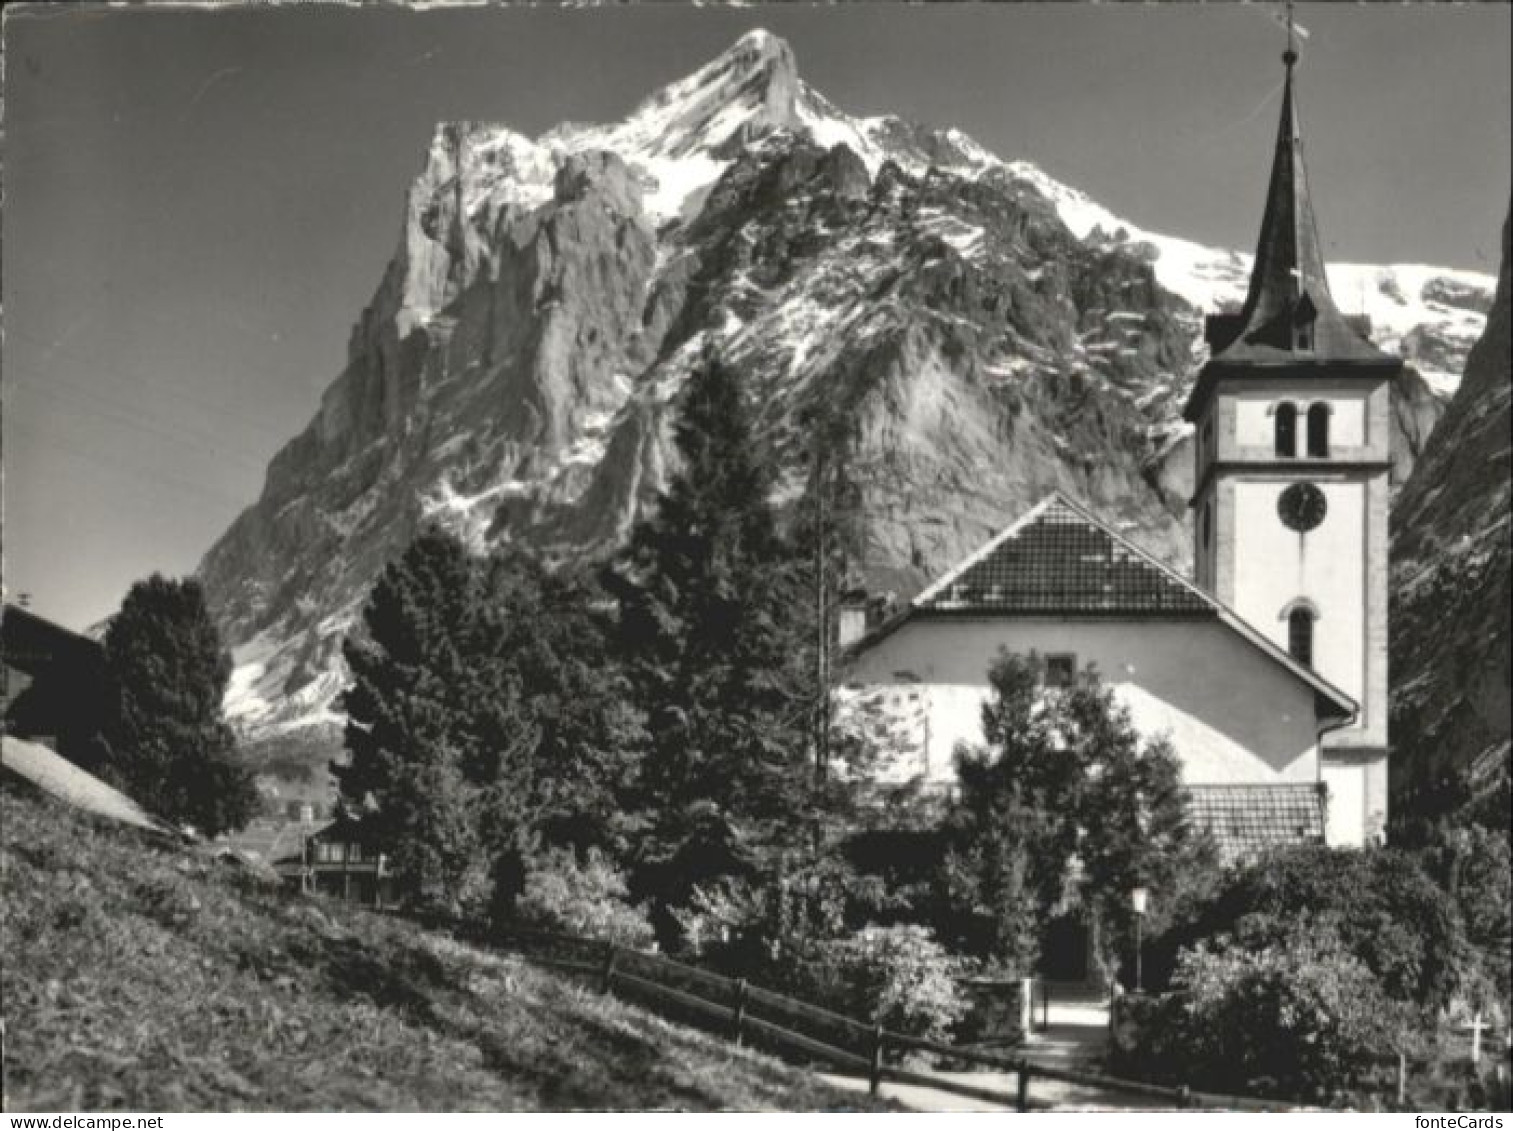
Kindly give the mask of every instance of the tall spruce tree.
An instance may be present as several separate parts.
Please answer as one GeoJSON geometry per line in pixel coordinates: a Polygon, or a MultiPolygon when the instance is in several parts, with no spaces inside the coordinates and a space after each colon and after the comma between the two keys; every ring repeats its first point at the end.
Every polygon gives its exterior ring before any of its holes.
{"type": "Polygon", "coordinates": [[[626,550],[606,573],[606,584],[618,602],[618,641],[634,696],[646,712],[648,738],[638,789],[646,827],[637,885],[666,909],[686,900],[698,883],[762,866],[760,856],[780,839],[810,781],[808,739],[813,694],[802,593],[796,582],[793,553],[780,536],[769,501],[773,475],[756,447],[736,374],[708,355],[686,385],[674,436],[682,464],[652,515],[636,527],[626,550]]]}
{"type": "Polygon", "coordinates": [[[257,810],[258,798],[251,773],[234,760],[235,738],[221,711],[232,665],[205,604],[203,589],[196,579],[171,580],[157,574],[133,585],[105,633],[104,648],[111,687],[111,704],[105,729],[112,771],[141,804],[167,819],[211,836],[244,826],[257,810]]]}
{"type": "Polygon", "coordinates": [[[347,639],[343,651],[353,679],[342,699],[348,718],[345,734],[348,760],[332,766],[344,804],[360,813],[375,844],[390,853],[406,898],[418,905],[452,911],[483,898],[488,871],[479,835],[479,790],[469,771],[479,755],[468,743],[466,694],[471,676],[465,654],[480,603],[472,559],[459,541],[433,528],[422,533],[379,577],[363,610],[363,633],[347,639]]]}
{"type": "Polygon", "coordinates": [[[348,761],[334,767],[345,804],[360,814],[376,844],[393,855],[395,872],[411,902],[456,913],[505,910],[519,888],[525,859],[537,846],[611,844],[640,732],[608,650],[599,598],[580,573],[553,574],[528,553],[508,547],[488,557],[474,556],[453,536],[430,528],[382,573],[363,611],[363,632],[349,638],[344,651],[354,680],[345,694],[348,761]]]}

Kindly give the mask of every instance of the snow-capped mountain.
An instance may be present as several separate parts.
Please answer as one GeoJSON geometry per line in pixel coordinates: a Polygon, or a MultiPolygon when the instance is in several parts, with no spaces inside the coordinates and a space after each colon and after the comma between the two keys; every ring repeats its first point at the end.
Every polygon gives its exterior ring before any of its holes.
{"type": "MultiPolygon", "coordinates": [[[[956,130],[934,131],[894,117],[852,118],[801,81],[787,43],[755,31],[702,69],[654,94],[617,125],[562,125],[533,140],[498,124],[442,123],[409,192],[399,248],[352,332],[347,366],[326,391],[314,421],[273,459],[262,494],[208,553],[200,569],[238,664],[228,705],[254,730],[326,718],[340,681],[339,643],[377,572],[425,520],[439,520],[478,543],[521,538],[564,555],[611,549],[667,479],[670,404],[702,349],[714,348],[743,374],[767,438],[787,469],[783,499],[802,493],[801,456],[816,415],[850,419],[861,438],[855,471],[867,489],[869,579],[903,597],[1052,487],[1080,496],[1167,560],[1185,565],[1190,456],[1179,410],[1199,358],[1201,313],[1240,304],[1250,257],[1140,230],[1029,164],[999,159],[956,130]]],[[[1398,452],[1405,472],[1436,421],[1491,301],[1491,278],[1433,267],[1331,267],[1341,306],[1365,306],[1383,343],[1416,361],[1396,390],[1398,452]]]]}

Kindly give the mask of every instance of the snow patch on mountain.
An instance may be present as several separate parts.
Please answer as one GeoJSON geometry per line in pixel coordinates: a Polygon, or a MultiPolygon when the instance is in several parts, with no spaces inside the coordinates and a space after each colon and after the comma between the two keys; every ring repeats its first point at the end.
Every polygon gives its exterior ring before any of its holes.
{"type": "MultiPolygon", "coordinates": [[[[778,38],[754,31],[707,65],[644,100],[620,123],[560,125],[532,140],[499,123],[441,123],[410,193],[402,245],[354,333],[348,369],[326,392],[318,419],[274,461],[265,493],[205,559],[237,650],[228,712],[258,730],[328,720],[340,680],[340,643],[378,571],[417,520],[435,519],[479,546],[579,506],[562,544],[623,529],[663,479],[666,409],[707,345],[752,376],[762,416],[782,445],[799,442],[796,408],[842,396],[841,386],[886,374],[868,399],[867,435],[890,452],[884,558],[901,572],[943,564],[1033,481],[1073,474],[1120,507],[1172,537],[1177,522],[1141,493],[1157,478],[1161,497],[1184,498],[1184,424],[1177,413],[1190,381],[1198,316],[1241,304],[1252,257],[1139,228],[1028,162],[1003,160],[957,129],[932,131],[891,116],[851,117],[799,79],[791,50],[778,38]],[[1064,382],[1099,399],[1108,430],[1056,415],[1064,382]],[[736,208],[730,202],[768,170],[788,176],[736,208]],[[1133,472],[1114,463],[1139,447],[1148,465],[1133,472]],[[1092,295],[1072,298],[1072,271],[1092,295]]],[[[1333,265],[1329,272],[1339,306],[1371,315],[1379,343],[1411,357],[1438,393],[1449,394],[1491,299],[1491,277],[1424,266],[1333,265]]]]}

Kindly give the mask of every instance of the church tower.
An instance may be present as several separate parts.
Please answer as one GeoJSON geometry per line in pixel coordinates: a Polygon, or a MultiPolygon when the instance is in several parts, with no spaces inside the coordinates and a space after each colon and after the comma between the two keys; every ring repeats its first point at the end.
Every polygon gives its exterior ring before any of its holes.
{"type": "Polygon", "coordinates": [[[1388,735],[1387,611],[1390,384],[1402,363],[1370,343],[1368,319],[1343,315],[1330,294],[1305,171],[1294,78],[1298,56],[1289,33],[1281,116],[1262,226],[1247,298],[1239,313],[1209,315],[1204,330],[1210,353],[1183,413],[1195,427],[1195,566],[1197,582],[1263,633],[1355,700],[1360,709],[1354,722],[1321,735],[1321,778],[1328,788],[1327,835],[1331,844],[1364,844],[1380,837],[1386,823],[1388,735]]]}

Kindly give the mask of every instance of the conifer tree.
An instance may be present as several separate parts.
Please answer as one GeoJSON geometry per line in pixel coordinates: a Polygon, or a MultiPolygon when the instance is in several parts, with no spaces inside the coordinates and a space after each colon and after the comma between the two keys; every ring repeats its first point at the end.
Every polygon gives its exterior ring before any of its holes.
{"type": "Polygon", "coordinates": [[[611,845],[639,731],[608,649],[597,597],[581,574],[551,572],[529,553],[507,547],[488,557],[474,556],[450,534],[428,529],[381,575],[363,612],[363,632],[349,639],[344,650],[354,679],[346,693],[348,761],[334,767],[346,805],[360,814],[375,842],[393,855],[395,871],[412,902],[453,912],[502,911],[520,886],[525,857],[542,845],[611,845]]]}
{"type": "Polygon", "coordinates": [[[468,748],[463,697],[470,675],[464,653],[479,605],[474,566],[462,543],[435,529],[423,532],[378,578],[363,612],[363,635],[348,638],[343,651],[353,679],[342,700],[348,716],[345,737],[349,760],[332,766],[344,803],[361,814],[375,844],[388,851],[408,898],[417,904],[451,910],[483,897],[487,873],[479,836],[478,791],[465,769],[477,754],[468,748]]]}
{"type": "Polygon", "coordinates": [[[756,856],[794,812],[796,795],[809,788],[807,729],[812,712],[802,593],[796,585],[792,552],[780,537],[769,501],[773,476],[756,447],[736,374],[708,355],[687,384],[674,434],[682,465],[652,515],[635,528],[628,547],[605,576],[618,605],[618,640],[636,700],[645,709],[648,736],[638,793],[649,830],[639,872],[641,885],[668,907],[684,900],[701,881],[762,866],[756,856]]]}
{"type": "Polygon", "coordinates": [[[196,579],[171,580],[155,574],[133,585],[105,634],[104,645],[112,699],[105,730],[113,771],[137,800],[163,818],[211,836],[243,826],[254,814],[259,802],[251,773],[235,761],[235,738],[221,711],[232,665],[207,610],[201,585],[196,579]]]}

